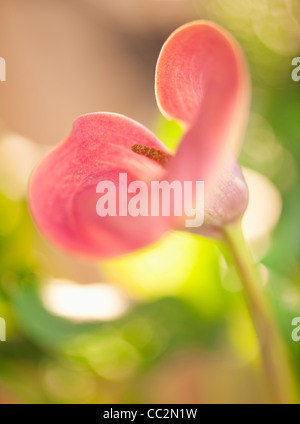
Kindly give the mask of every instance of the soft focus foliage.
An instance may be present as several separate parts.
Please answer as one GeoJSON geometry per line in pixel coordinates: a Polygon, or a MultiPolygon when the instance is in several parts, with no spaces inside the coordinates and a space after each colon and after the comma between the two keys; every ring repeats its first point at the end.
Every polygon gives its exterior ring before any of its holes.
{"type": "MultiPolygon", "coordinates": [[[[299,54],[299,6],[297,1],[249,0],[179,2],[173,14],[172,1],[144,1],[152,14],[147,28],[139,23],[146,12],[140,8],[138,19],[129,12],[133,1],[121,2],[128,14],[115,13],[110,6],[99,9],[94,1],[66,2],[46,4],[30,0],[25,8],[21,0],[6,0],[3,4],[0,20],[2,35],[0,45],[12,64],[7,83],[0,86],[1,93],[0,188],[0,314],[7,322],[7,342],[0,342],[0,403],[22,403],[206,402],[268,402],[259,366],[258,346],[243,298],[239,281],[220,244],[190,235],[173,233],[154,246],[121,258],[88,265],[58,251],[38,235],[30,220],[24,194],[29,172],[47,149],[41,146],[62,138],[76,115],[94,110],[112,110],[129,115],[149,125],[155,134],[173,151],[182,133],[179,125],[156,115],[153,91],[153,73],[157,54],[169,32],[188,18],[209,18],[227,28],[239,40],[249,59],[254,90],[251,116],[244,146],[240,157],[242,165],[255,171],[252,196],[259,204],[245,225],[255,256],[261,260],[266,290],[275,314],[276,324],[280,329],[294,365],[295,373],[300,383],[300,343],[291,341],[292,319],[300,314],[300,246],[299,242],[300,128],[299,124],[300,104],[299,85],[291,80],[291,58],[299,54]],[[109,299],[114,313],[122,298],[127,304],[114,319],[74,320],[63,307],[64,295],[56,289],[57,302],[62,306],[57,316],[49,310],[46,287],[57,284],[57,279],[68,280],[72,291],[72,284],[108,283],[117,289],[109,299]],[[50,45],[53,53],[52,64],[58,59],[59,73],[47,60],[50,45]],[[25,70],[18,62],[25,50],[28,57],[25,70]],[[32,21],[32,11],[45,24],[42,28],[32,21]],[[49,35],[56,23],[59,43],[49,35]],[[161,2],[169,13],[158,14],[161,2]],[[11,30],[6,20],[18,24],[11,30]],[[105,9],[109,18],[104,25],[105,9]],[[181,18],[180,6],[186,11],[181,18]],[[19,148],[23,156],[18,158],[19,148]]],[[[71,292],[69,301],[79,298],[71,292]]]]}

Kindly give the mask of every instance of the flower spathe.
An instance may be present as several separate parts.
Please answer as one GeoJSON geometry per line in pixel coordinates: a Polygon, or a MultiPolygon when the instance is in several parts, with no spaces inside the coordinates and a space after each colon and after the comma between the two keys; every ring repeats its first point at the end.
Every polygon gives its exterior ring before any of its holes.
{"type": "Polygon", "coordinates": [[[171,230],[183,228],[184,217],[144,216],[113,216],[99,217],[96,212],[96,205],[99,195],[95,192],[99,181],[108,180],[114,182],[118,190],[119,173],[127,173],[127,184],[139,180],[150,184],[152,180],[181,181],[205,181],[205,225],[198,230],[203,234],[210,234],[216,229],[239,218],[247,207],[247,188],[234,155],[240,148],[248,115],[250,86],[247,68],[243,54],[235,40],[219,26],[205,21],[196,21],[181,27],[172,34],[162,48],[156,68],[156,95],[159,108],[165,116],[179,121],[185,126],[185,133],[174,156],[166,167],[133,149],[134,145],[145,146],[170,155],[166,147],[144,126],[124,116],[108,113],[97,113],[81,116],[75,122],[70,136],[43,159],[32,175],[29,192],[29,203],[33,218],[41,232],[53,242],[69,252],[91,258],[105,258],[120,255],[142,247],[155,241],[171,230]]]}

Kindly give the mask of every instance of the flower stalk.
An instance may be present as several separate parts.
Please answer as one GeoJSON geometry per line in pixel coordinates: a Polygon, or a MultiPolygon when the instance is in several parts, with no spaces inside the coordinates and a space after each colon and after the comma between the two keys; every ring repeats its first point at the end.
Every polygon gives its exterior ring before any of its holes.
{"type": "Polygon", "coordinates": [[[250,250],[245,241],[240,223],[229,226],[223,230],[224,240],[243,287],[246,300],[257,336],[260,348],[262,365],[272,401],[272,403],[279,404],[289,404],[297,402],[296,388],[291,367],[284,344],[272,318],[270,307],[264,293],[263,283],[259,270],[254,261],[250,250]]]}

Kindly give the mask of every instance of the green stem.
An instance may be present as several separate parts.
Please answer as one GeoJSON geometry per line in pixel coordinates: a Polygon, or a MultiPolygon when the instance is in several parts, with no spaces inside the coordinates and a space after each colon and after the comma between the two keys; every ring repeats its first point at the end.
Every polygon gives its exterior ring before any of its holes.
{"type": "Polygon", "coordinates": [[[230,226],[224,229],[223,235],[237,272],[243,286],[245,296],[257,335],[261,351],[262,363],[272,399],[275,404],[285,404],[296,403],[296,393],[293,376],[287,356],[284,345],[271,317],[269,306],[265,298],[260,274],[255,264],[250,251],[244,239],[240,223],[238,225],[230,226]]]}

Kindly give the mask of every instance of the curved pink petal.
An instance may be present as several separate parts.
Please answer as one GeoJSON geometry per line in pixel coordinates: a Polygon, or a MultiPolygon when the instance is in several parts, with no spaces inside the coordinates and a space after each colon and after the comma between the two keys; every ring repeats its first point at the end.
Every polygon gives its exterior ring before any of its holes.
{"type": "MultiPolygon", "coordinates": [[[[239,46],[232,36],[216,24],[204,21],[196,21],[181,27],[170,36],[163,47],[158,60],[156,72],[156,94],[158,104],[163,114],[169,118],[180,120],[186,126],[187,130],[179,146],[174,159],[170,165],[166,179],[170,181],[176,180],[185,181],[205,181],[206,192],[221,191],[212,188],[220,182],[217,178],[218,170],[229,168],[226,172],[230,175],[232,151],[238,152],[240,147],[249,115],[250,89],[249,74],[244,56],[239,46]]],[[[247,188],[242,179],[231,181],[231,190],[240,195],[243,211],[247,204],[247,188]],[[238,185],[234,187],[236,181],[238,185]]],[[[233,215],[236,202],[226,202],[228,216],[233,215]]],[[[219,214],[225,217],[223,206],[219,214]]]]}
{"type": "MultiPolygon", "coordinates": [[[[149,185],[151,181],[205,181],[207,217],[204,230],[210,229],[236,217],[244,209],[247,192],[237,164],[232,165],[231,147],[237,147],[245,124],[249,98],[248,74],[242,53],[233,39],[218,26],[205,22],[195,22],[179,29],[167,40],[159,57],[156,74],[156,92],[159,105],[164,113],[183,122],[188,128],[175,156],[164,171],[162,166],[144,155],[150,147],[168,153],[167,149],[152,133],[136,122],[119,115],[102,113],[86,115],[76,120],[70,136],[42,161],[33,174],[30,187],[29,201],[32,214],[37,225],[43,233],[55,243],[70,252],[93,258],[102,258],[123,254],[146,245],[158,239],[170,229],[182,227],[184,217],[142,216],[119,216],[119,195],[132,182],[138,180],[149,185]],[[117,216],[98,217],[96,207],[99,196],[96,189],[100,181],[112,181],[116,190],[117,216]],[[143,153],[131,150],[135,144],[146,147],[143,153]],[[127,182],[119,186],[119,174],[126,174],[127,182]]],[[[132,195],[127,196],[125,210],[132,195]]]]}
{"type": "Polygon", "coordinates": [[[163,171],[162,167],[152,160],[131,151],[132,144],[139,143],[168,152],[165,147],[149,130],[132,120],[116,114],[98,113],[81,116],[76,120],[69,138],[52,151],[38,166],[31,179],[29,195],[29,202],[32,215],[39,229],[55,243],[72,253],[98,258],[118,255],[139,248],[156,240],[168,230],[167,222],[155,217],[148,217],[113,216],[99,217],[96,212],[96,205],[100,195],[95,192],[99,181],[108,180],[114,182],[119,191],[119,173],[127,173],[128,184],[136,180],[148,182],[153,179],[159,179],[163,171]]]}

